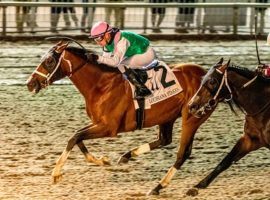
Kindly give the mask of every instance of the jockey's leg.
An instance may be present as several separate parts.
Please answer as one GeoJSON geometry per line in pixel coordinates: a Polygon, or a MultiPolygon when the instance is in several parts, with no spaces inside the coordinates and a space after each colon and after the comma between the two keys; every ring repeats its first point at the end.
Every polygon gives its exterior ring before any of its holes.
{"type": "Polygon", "coordinates": [[[139,76],[136,72],[136,71],[130,68],[125,67],[125,71],[124,73],[131,84],[132,83],[136,88],[136,97],[134,98],[139,99],[144,98],[152,94],[151,92],[145,85],[139,76]]]}
{"type": "Polygon", "coordinates": [[[138,90],[136,92],[136,98],[143,98],[149,95],[151,95],[151,91],[145,86],[143,82],[139,76],[133,69],[139,69],[151,63],[156,57],[155,51],[150,47],[149,46],[147,50],[145,53],[141,54],[137,54],[126,59],[122,61],[118,68],[122,73],[126,75],[128,80],[134,85],[135,85],[138,90]],[[124,66],[128,66],[128,68],[126,67],[124,66]]]}

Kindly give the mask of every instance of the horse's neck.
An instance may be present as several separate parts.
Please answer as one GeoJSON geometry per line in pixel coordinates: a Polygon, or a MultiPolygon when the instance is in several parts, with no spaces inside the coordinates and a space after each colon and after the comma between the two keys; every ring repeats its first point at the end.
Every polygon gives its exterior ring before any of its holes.
{"type": "Polygon", "coordinates": [[[265,93],[264,87],[262,84],[258,84],[256,80],[252,82],[248,85],[245,87],[243,86],[251,80],[241,75],[236,72],[232,71],[233,72],[229,72],[228,77],[229,81],[229,85],[231,88],[233,93],[233,97],[234,101],[238,104],[248,113],[253,114],[251,113],[256,113],[262,106],[267,104],[270,98],[270,92],[266,92],[268,93],[268,98],[266,98],[265,93]]]}
{"type": "Polygon", "coordinates": [[[107,72],[100,69],[96,66],[87,63],[85,66],[84,66],[70,77],[70,79],[80,92],[86,99],[94,97],[98,97],[98,95],[102,95],[103,94],[99,91],[103,91],[105,87],[106,88],[110,87],[110,86],[113,82],[113,81],[117,76],[117,74],[112,72],[107,72]],[[94,93],[91,96],[90,93],[94,93]]]}

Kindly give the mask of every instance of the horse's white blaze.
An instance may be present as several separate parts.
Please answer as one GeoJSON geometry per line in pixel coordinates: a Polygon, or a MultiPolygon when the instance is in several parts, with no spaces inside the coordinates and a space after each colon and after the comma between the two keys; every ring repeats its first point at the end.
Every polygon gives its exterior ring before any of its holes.
{"type": "Polygon", "coordinates": [[[174,166],[172,167],[171,167],[167,173],[160,182],[160,183],[163,188],[167,186],[170,182],[173,177],[177,171],[177,170],[174,166]]]}
{"type": "Polygon", "coordinates": [[[150,151],[151,149],[150,150],[150,146],[147,142],[147,144],[142,145],[132,150],[131,153],[132,157],[135,157],[139,155],[150,151]]]}

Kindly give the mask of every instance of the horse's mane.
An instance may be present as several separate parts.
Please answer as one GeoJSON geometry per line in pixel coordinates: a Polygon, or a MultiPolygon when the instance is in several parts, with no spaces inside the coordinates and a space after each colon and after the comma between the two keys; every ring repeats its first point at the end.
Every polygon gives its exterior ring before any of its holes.
{"type": "MultiPolygon", "coordinates": [[[[65,50],[66,50],[75,55],[78,56],[84,60],[87,61],[87,58],[86,53],[92,53],[96,55],[97,55],[96,52],[95,52],[91,50],[87,50],[85,49],[72,46],[68,46],[65,50]]],[[[105,64],[93,64],[93,66],[97,67],[103,71],[110,72],[120,73],[120,72],[117,68],[111,67],[105,64]]]]}
{"type": "MultiPolygon", "coordinates": [[[[256,81],[258,87],[259,85],[264,87],[269,85],[270,79],[264,78],[263,76],[259,75],[258,74],[255,70],[250,70],[247,68],[235,65],[232,65],[228,67],[228,70],[233,71],[242,76],[250,80],[256,76],[257,76],[256,81]]],[[[234,108],[236,106],[240,111],[244,113],[244,111],[240,104],[233,100],[227,101],[228,105],[229,103],[230,109],[231,109],[233,113],[237,114],[237,113],[234,108]]]]}
{"type": "Polygon", "coordinates": [[[236,65],[230,65],[228,68],[229,71],[233,71],[247,78],[248,79],[250,79],[255,78],[253,77],[257,75],[255,71],[250,70],[247,68],[236,65]]]}
{"type": "Polygon", "coordinates": [[[230,65],[228,68],[228,70],[234,71],[239,74],[243,76],[248,79],[251,79],[258,75],[257,79],[256,80],[257,82],[261,82],[263,84],[268,83],[269,85],[270,79],[268,78],[266,78],[259,74],[254,70],[251,70],[247,68],[235,65],[230,65]]]}
{"type": "MultiPolygon", "coordinates": [[[[229,71],[233,71],[250,80],[256,76],[257,75],[255,71],[252,71],[247,68],[236,65],[231,64],[228,68],[229,71]]],[[[243,113],[244,113],[244,110],[241,105],[237,102],[233,100],[233,97],[230,101],[226,101],[226,104],[227,102],[232,112],[236,115],[238,115],[237,110],[236,112],[235,107],[243,113]]]]}

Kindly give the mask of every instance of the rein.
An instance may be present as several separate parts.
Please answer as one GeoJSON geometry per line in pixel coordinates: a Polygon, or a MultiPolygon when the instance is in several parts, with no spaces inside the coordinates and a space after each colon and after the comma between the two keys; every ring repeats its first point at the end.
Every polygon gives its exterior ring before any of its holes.
{"type": "Polygon", "coordinates": [[[88,63],[89,62],[85,62],[80,65],[76,68],[74,69],[76,70],[73,70],[72,65],[70,61],[65,59],[65,62],[66,60],[69,64],[70,70],[70,72],[68,76],[70,78],[78,71],[88,63]]]}

